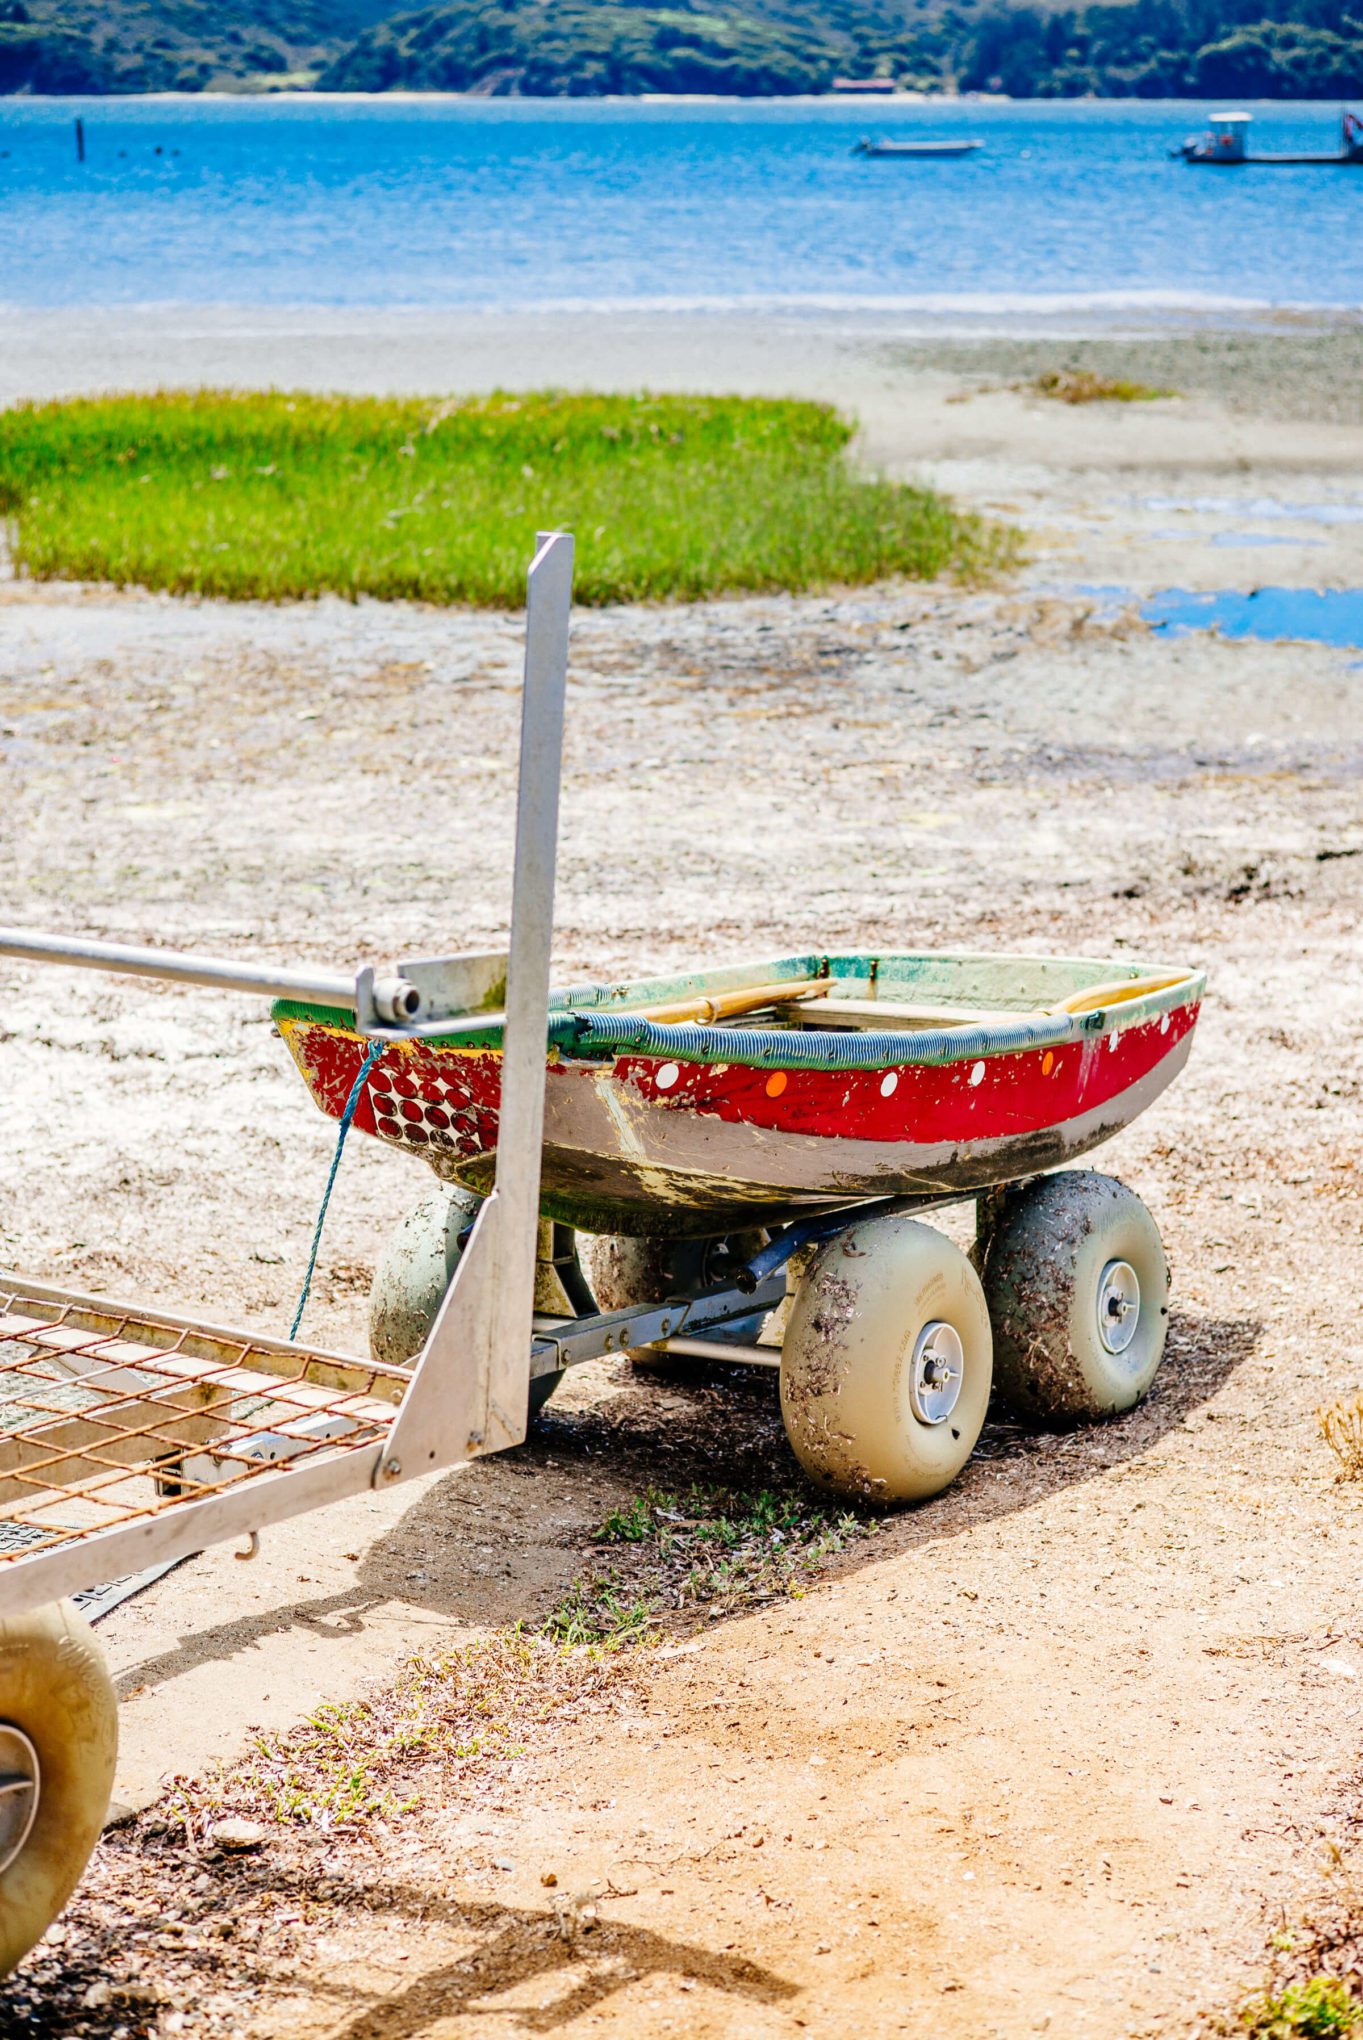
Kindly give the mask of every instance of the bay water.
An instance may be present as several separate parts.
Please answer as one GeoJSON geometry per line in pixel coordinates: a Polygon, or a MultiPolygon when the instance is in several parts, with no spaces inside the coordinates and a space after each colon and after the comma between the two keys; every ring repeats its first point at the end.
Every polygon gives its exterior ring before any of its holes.
{"type": "MultiPolygon", "coordinates": [[[[0,98],[0,306],[171,304],[482,309],[594,305],[881,310],[930,319],[935,331],[982,316],[1191,321],[1363,304],[1363,168],[1189,168],[1166,153],[1214,110],[1186,102],[515,101],[427,97],[169,97],[91,100],[0,98]],[[980,151],[958,160],[869,160],[852,152],[861,133],[903,140],[979,138],[980,151]],[[86,160],[76,160],[75,119],[84,121],[86,160]]],[[[1337,140],[1337,108],[1283,103],[1254,108],[1254,147],[1329,149],[1337,140]]]]}

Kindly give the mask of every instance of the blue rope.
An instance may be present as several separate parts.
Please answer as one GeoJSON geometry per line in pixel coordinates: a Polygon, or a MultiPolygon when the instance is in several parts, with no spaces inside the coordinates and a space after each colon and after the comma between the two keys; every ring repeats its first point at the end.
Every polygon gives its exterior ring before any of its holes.
{"type": "Polygon", "coordinates": [[[337,1141],[328,1177],[319,1208],[306,1270],[298,1302],[288,1336],[295,1340],[308,1299],[315,1271],[323,1228],[345,1145],[346,1139],[371,1072],[389,1046],[387,1042],[375,1042],[369,1047],[351,1089],[340,1118],[337,1141]]]}

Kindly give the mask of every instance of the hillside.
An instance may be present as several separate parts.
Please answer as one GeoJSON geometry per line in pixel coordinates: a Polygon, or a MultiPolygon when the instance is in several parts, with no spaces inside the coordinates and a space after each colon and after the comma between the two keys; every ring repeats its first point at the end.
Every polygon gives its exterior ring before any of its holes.
{"type": "Polygon", "coordinates": [[[0,0],[0,92],[47,94],[285,88],[314,82],[319,71],[386,11],[385,0],[235,0],[227,7],[218,0],[0,0]]]}
{"type": "Polygon", "coordinates": [[[919,89],[1004,91],[1017,97],[1105,95],[1346,99],[1363,96],[1363,0],[1137,0],[1075,8],[922,0],[678,0],[667,6],[627,0],[443,0],[411,12],[397,0],[180,0],[0,0],[0,93],[316,90],[378,92],[398,89],[555,96],[653,92],[777,95],[828,91],[839,74],[882,75],[919,89]]]}
{"type": "MultiPolygon", "coordinates": [[[[564,94],[661,91],[756,94],[824,91],[843,68],[902,72],[908,10],[923,0],[839,0],[821,9],[804,0],[651,6],[616,0],[464,0],[411,12],[401,0],[247,0],[226,7],[214,0],[0,0],[0,92],[41,93],[320,89],[354,91],[401,89],[564,94]]],[[[925,83],[942,78],[942,60],[935,53],[928,61],[925,83]]]]}
{"type": "Polygon", "coordinates": [[[1027,5],[929,11],[917,0],[902,5],[818,6],[748,0],[743,11],[716,12],[704,4],[648,7],[615,0],[497,0],[438,0],[438,4],[388,19],[361,36],[322,76],[323,89],[382,91],[393,87],[534,94],[671,91],[678,92],[789,93],[827,90],[838,72],[886,75],[923,89],[1004,91],[1018,97],[1102,94],[1151,96],[1348,97],[1363,91],[1363,0],[1357,20],[1345,10],[1357,0],[1154,0],[1054,10],[1027,5]]]}
{"type": "Polygon", "coordinates": [[[1156,97],[1255,98],[1348,98],[1363,94],[1363,0],[1137,0],[1137,4],[1050,10],[1029,6],[993,9],[978,20],[960,76],[962,87],[999,89],[1019,97],[1101,95],[1156,97]]]}
{"type": "Polygon", "coordinates": [[[736,13],[699,12],[684,5],[654,8],[600,0],[501,0],[492,8],[482,0],[455,0],[391,20],[362,37],[324,73],[320,83],[325,90],[382,91],[395,87],[533,95],[572,95],[668,92],[756,95],[822,92],[841,66],[854,60],[853,48],[815,21],[788,27],[736,13]]]}

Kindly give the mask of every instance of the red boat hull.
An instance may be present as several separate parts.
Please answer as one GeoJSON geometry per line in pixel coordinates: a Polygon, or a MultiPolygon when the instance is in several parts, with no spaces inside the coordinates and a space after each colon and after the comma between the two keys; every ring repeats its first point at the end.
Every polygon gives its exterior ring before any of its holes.
{"type": "MultiPolygon", "coordinates": [[[[1053,1048],[1031,1048],[935,1066],[897,1065],[853,1071],[775,1070],[624,1054],[608,1061],[551,1057],[546,1066],[543,1201],[545,1212],[587,1229],[642,1233],[713,1233],[886,1195],[982,1189],[1069,1162],[1124,1127],[1166,1087],[1187,1060],[1199,1007],[1192,999],[1170,1011],[1053,1048]]],[[[423,1157],[441,1177],[486,1191],[494,1172],[501,1058],[495,1049],[404,1042],[392,1044],[374,1070],[354,1116],[357,1129],[423,1157]]],[[[366,1044],[346,1027],[298,1017],[280,1025],[319,1105],[338,1118],[357,1077],[366,1044]]]]}

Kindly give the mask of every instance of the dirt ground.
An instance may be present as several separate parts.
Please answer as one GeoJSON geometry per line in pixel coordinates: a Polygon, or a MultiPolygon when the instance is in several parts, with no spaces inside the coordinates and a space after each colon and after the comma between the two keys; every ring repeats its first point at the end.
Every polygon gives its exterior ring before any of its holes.
{"type": "MultiPolygon", "coordinates": [[[[913,589],[581,615],[574,640],[557,955],[562,978],[827,945],[958,946],[1202,961],[1211,991],[1186,1076],[1098,1160],[1140,1190],[1163,1228],[1176,1276],[1169,1356],[1148,1404],[1111,1425],[1042,1437],[996,1421],[955,1489],[845,1547],[806,1595],[677,1629],[584,1708],[564,1704],[518,1757],[426,1782],[419,1805],[354,1837],[280,1828],[240,1857],[167,1827],[154,1799],[160,1778],[240,1758],[252,1723],[277,1728],[392,1675],[404,1652],[544,1618],[579,1573],[602,1515],[647,1487],[707,1479],[795,1490],[770,1378],[645,1382],[618,1361],[582,1369],[519,1453],[278,1531],[253,1567],[222,1551],[191,1562],[100,1627],[124,1696],[120,1798],[148,1810],[108,1834],[68,1915],[0,1996],[6,2032],[387,2040],[538,2034],[1187,2036],[1262,1973],[1271,1934],[1319,1902],[1331,1850],[1351,1847],[1363,1702],[1363,1504],[1317,1436],[1317,1407],[1362,1392],[1358,877],[1363,869],[1359,654],[1320,647],[1152,637],[1122,596],[1099,609],[1077,584],[1159,585],[1171,561],[1248,586],[1245,556],[1213,553],[1216,531],[1244,532],[1263,497],[1344,504],[1347,463],[1276,467],[1279,423],[1232,468],[1172,468],[1164,424],[1117,474],[1090,459],[1084,434],[1132,429],[1038,412],[1045,470],[999,414],[956,480],[1033,531],[1032,564],[1001,590],[913,589]]],[[[516,619],[338,605],[230,608],[0,583],[0,894],[9,920],[319,963],[493,942],[505,907],[519,657],[516,619]]],[[[57,1281],[167,1299],[273,1330],[287,1325],[331,1142],[256,1005],[6,965],[0,973],[0,1257],[57,1281]]],[[[424,1185],[422,1169],[354,1142],[343,1168],[306,1329],[354,1346],[377,1242],[424,1185]]],[[[1330,580],[1360,583],[1360,523],[1328,525],[1330,580]]],[[[928,391],[949,428],[947,371],[928,391]]]]}

